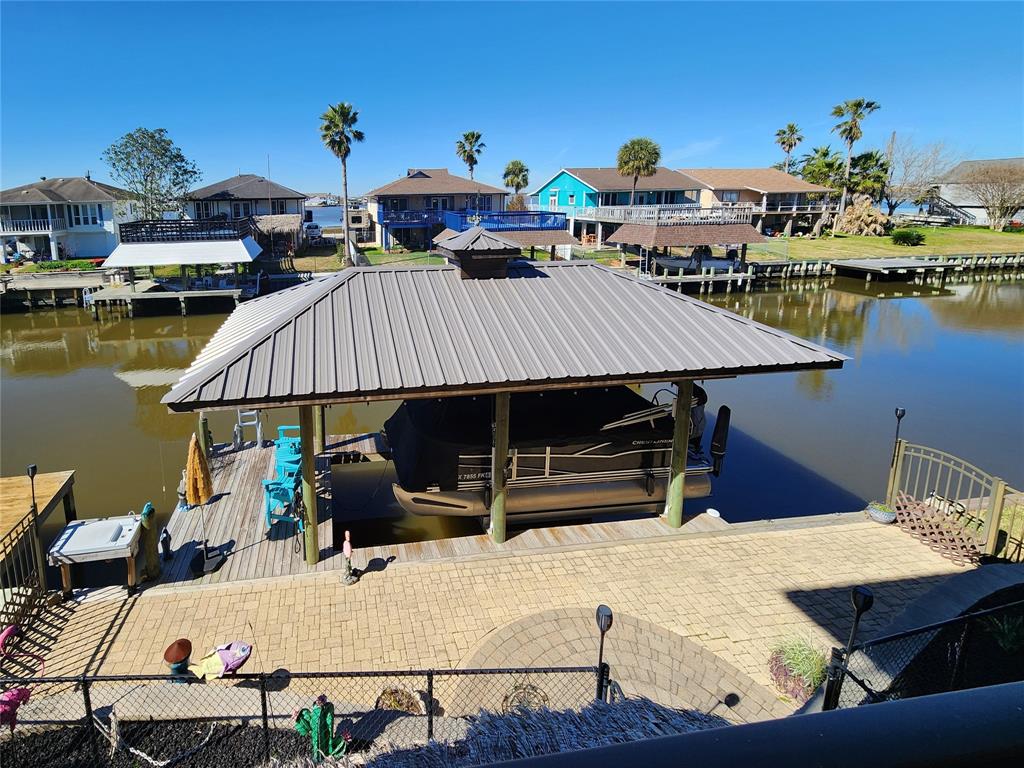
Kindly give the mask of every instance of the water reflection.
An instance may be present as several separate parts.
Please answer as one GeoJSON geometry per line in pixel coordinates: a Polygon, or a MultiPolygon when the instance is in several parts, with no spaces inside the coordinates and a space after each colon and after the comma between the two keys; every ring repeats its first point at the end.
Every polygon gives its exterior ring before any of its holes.
{"type": "MultiPolygon", "coordinates": [[[[745,377],[708,383],[712,409],[725,402],[733,408],[736,435],[713,502],[731,520],[844,510],[883,493],[895,404],[910,409],[903,431],[910,439],[949,450],[1021,487],[1024,483],[1021,448],[1024,443],[1024,284],[983,282],[938,287],[889,284],[867,287],[853,280],[809,280],[775,291],[711,296],[710,300],[752,319],[839,350],[852,357],[843,370],[745,377]]],[[[0,472],[19,475],[30,462],[44,471],[77,468],[76,496],[82,516],[121,514],[152,499],[162,516],[170,512],[195,417],[170,414],[159,402],[172,380],[189,365],[223,321],[224,315],[92,319],[86,311],[66,309],[0,317],[0,472]]],[[[328,413],[328,431],[342,435],[378,429],[396,404],[334,406],[328,413]]],[[[390,506],[390,481],[384,479],[378,496],[390,510],[362,536],[426,536],[422,526],[449,524],[430,520],[397,521],[390,506]]],[[[230,440],[235,413],[211,413],[211,426],[218,440],[230,440]]],[[[298,418],[292,408],[267,413],[267,431],[298,418]]],[[[355,505],[364,487],[361,480],[343,503],[355,505]]]]}

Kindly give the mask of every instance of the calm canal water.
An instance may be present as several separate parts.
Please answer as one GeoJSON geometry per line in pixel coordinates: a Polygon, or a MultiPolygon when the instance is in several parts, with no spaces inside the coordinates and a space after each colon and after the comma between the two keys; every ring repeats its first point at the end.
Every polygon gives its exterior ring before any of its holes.
{"type": "MultiPolygon", "coordinates": [[[[936,295],[898,298],[866,292],[861,284],[835,281],[829,286],[712,297],[713,302],[759,321],[840,350],[853,358],[841,371],[757,376],[709,383],[710,411],[725,402],[734,410],[726,467],[711,499],[694,502],[700,510],[711,505],[733,521],[853,510],[883,493],[894,428],[893,407],[907,407],[903,436],[950,451],[1024,488],[1024,284],[983,282],[938,289],[886,285],[883,292],[923,290],[936,295]]],[[[19,475],[32,462],[43,471],[77,468],[76,497],[83,518],[123,514],[152,500],[164,516],[172,510],[194,418],[169,414],[158,401],[223,321],[224,315],[92,320],[87,311],[68,309],[0,317],[0,472],[19,475]]],[[[394,515],[389,477],[376,466],[363,465],[343,506],[358,511],[375,499],[394,515]]],[[[378,429],[393,408],[390,404],[335,407],[328,412],[331,433],[349,433],[378,429]]],[[[370,540],[408,539],[464,532],[439,521],[396,519],[366,528],[370,540]]],[[[214,439],[229,441],[235,414],[212,415],[214,439]]],[[[270,425],[296,422],[293,410],[270,412],[270,425]]]]}

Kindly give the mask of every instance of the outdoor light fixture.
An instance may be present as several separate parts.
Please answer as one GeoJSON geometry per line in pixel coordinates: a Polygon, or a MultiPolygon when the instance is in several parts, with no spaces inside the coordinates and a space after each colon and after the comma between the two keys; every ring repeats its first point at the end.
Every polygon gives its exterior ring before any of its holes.
{"type": "Polygon", "coordinates": [[[613,614],[611,609],[606,605],[602,604],[597,607],[596,612],[595,620],[600,633],[599,650],[597,691],[596,695],[598,700],[604,701],[608,675],[603,660],[603,652],[605,635],[613,625],[613,614]]]}
{"type": "Polygon", "coordinates": [[[851,601],[855,611],[854,620],[846,650],[848,658],[854,642],[861,617],[873,607],[874,598],[873,593],[867,586],[857,585],[851,591],[851,601]]]}
{"type": "Polygon", "coordinates": [[[892,455],[891,466],[895,463],[897,448],[899,439],[901,422],[906,414],[906,409],[901,407],[895,407],[895,415],[897,422],[894,444],[893,457],[892,455]]]}
{"type": "Polygon", "coordinates": [[[35,493],[34,482],[37,472],[37,465],[33,464],[29,464],[26,470],[27,476],[29,477],[31,486],[32,508],[33,513],[37,512],[36,496],[35,493]]]}

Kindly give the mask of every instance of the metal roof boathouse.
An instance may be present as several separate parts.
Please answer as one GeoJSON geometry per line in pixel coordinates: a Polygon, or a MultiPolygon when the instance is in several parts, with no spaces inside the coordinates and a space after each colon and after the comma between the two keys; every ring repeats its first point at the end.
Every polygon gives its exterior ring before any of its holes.
{"type": "MultiPolygon", "coordinates": [[[[496,437],[492,463],[491,533],[497,542],[504,541],[504,483],[498,467],[506,466],[509,393],[552,389],[670,381],[679,383],[679,401],[688,402],[693,380],[767,372],[841,368],[846,356],[624,273],[587,261],[533,263],[517,259],[520,244],[478,227],[438,243],[451,263],[440,266],[393,266],[352,268],[238,306],[163,401],[173,412],[299,406],[303,449],[312,467],[314,408],[335,403],[469,395],[494,395],[496,437]]],[[[666,513],[670,524],[681,525],[685,461],[680,461],[670,481],[666,513]]],[[[673,445],[673,456],[686,457],[686,428],[673,445]]],[[[307,510],[316,508],[312,487],[303,482],[307,510]]],[[[307,552],[316,558],[317,544],[307,539],[307,552]]],[[[316,525],[306,525],[306,534],[316,536],[316,525]]]]}

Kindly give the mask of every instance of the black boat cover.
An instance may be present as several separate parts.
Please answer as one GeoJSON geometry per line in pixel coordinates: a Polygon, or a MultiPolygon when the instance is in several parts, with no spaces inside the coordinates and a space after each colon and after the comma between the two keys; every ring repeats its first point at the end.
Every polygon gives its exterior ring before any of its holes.
{"type": "MultiPolygon", "coordinates": [[[[654,408],[651,402],[625,386],[572,390],[555,390],[539,393],[515,393],[510,396],[510,447],[524,452],[545,447],[575,449],[610,443],[608,451],[662,448],[665,455],[671,444],[673,421],[671,414],[602,431],[602,427],[633,413],[654,408]]],[[[488,396],[406,400],[385,423],[384,430],[392,455],[400,486],[409,491],[420,491],[435,484],[442,490],[455,490],[460,479],[465,480],[466,463],[460,468],[460,456],[490,454],[494,397],[488,396]]],[[[644,461],[657,461],[650,453],[644,461]]]]}

